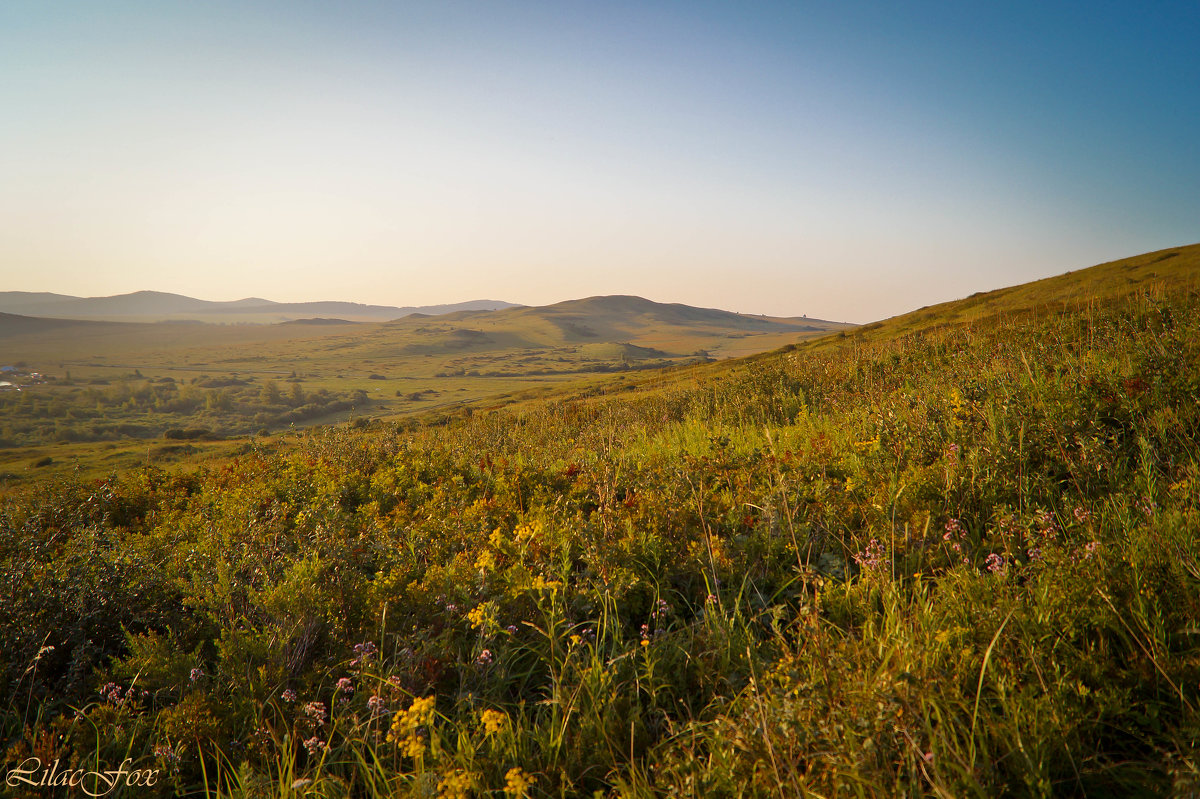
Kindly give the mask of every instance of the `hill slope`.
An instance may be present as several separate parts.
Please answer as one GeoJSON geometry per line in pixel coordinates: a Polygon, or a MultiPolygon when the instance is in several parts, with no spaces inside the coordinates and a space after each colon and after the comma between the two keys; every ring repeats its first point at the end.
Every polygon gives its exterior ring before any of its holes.
{"type": "MultiPolygon", "coordinates": [[[[160,470],[145,461],[97,481],[62,472],[7,497],[0,517],[0,568],[7,589],[0,620],[0,678],[15,701],[0,709],[15,763],[33,757],[162,768],[179,796],[230,785],[238,796],[285,792],[289,784],[334,795],[689,796],[1195,796],[1200,783],[1200,351],[1200,293],[1183,251],[1168,275],[1092,292],[1131,263],[1073,274],[1069,300],[1043,287],[1009,292],[989,313],[950,303],[914,330],[897,320],[752,359],[688,368],[685,379],[650,390],[570,397],[437,419],[436,425],[357,423],[252,440],[215,468],[160,470]]],[[[466,343],[501,334],[460,328],[466,343]]],[[[28,470],[42,476],[56,467],[39,459],[28,470]]]]}

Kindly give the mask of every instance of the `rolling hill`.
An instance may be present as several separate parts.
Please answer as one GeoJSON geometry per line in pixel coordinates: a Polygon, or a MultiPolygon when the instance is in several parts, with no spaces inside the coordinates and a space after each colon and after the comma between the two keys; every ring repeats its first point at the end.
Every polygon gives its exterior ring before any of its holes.
{"type": "Polygon", "coordinates": [[[0,292],[0,312],[47,318],[148,322],[165,321],[197,321],[215,323],[275,323],[315,317],[336,317],[354,321],[386,321],[418,312],[433,315],[472,310],[494,310],[513,306],[510,302],[479,300],[445,305],[400,307],[331,301],[283,303],[255,297],[226,302],[207,301],[176,294],[151,291],[139,292],[103,297],[79,297],[42,292],[0,292]]]}

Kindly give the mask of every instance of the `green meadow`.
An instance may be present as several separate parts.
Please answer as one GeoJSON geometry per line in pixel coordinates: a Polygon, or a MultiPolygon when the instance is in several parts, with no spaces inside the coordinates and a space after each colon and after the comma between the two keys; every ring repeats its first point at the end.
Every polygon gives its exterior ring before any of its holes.
{"type": "Polygon", "coordinates": [[[42,421],[54,401],[143,425],[161,398],[167,427],[141,442],[22,439],[11,404],[2,413],[12,451],[53,461],[15,471],[0,501],[0,723],[6,769],[32,762],[99,771],[129,760],[156,778],[126,796],[285,797],[1191,796],[1200,784],[1200,245],[1153,253],[840,331],[769,330],[749,316],[741,327],[626,322],[646,309],[625,305],[552,315],[516,308],[485,317],[412,319],[383,325],[303,326],[183,329],[155,342],[115,327],[88,337],[89,353],[72,356],[67,334],[42,336],[24,360],[59,379],[29,394],[42,421]],[[328,413],[285,422],[324,390],[328,413]],[[105,465],[105,445],[127,453],[105,465]]]}

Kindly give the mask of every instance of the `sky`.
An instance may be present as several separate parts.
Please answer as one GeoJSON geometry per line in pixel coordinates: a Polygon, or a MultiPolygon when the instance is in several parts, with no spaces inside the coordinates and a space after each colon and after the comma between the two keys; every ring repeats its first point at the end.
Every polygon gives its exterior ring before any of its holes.
{"type": "Polygon", "coordinates": [[[226,2],[6,0],[0,7],[0,289],[98,296],[148,289],[206,299],[339,300],[420,306],[485,298],[535,305],[608,293],[746,312],[867,322],[938,302],[1200,239],[1200,2],[1184,2],[684,2],[458,2],[226,2]]]}

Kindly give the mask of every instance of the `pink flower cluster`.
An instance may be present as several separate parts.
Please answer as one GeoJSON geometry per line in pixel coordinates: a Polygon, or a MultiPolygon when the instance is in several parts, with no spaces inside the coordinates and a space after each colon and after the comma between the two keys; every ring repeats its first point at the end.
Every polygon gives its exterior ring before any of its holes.
{"type": "Polygon", "coordinates": [[[868,570],[878,570],[885,567],[889,563],[884,547],[878,540],[873,538],[869,543],[863,552],[858,553],[853,556],[855,560],[861,568],[868,570]]]}

